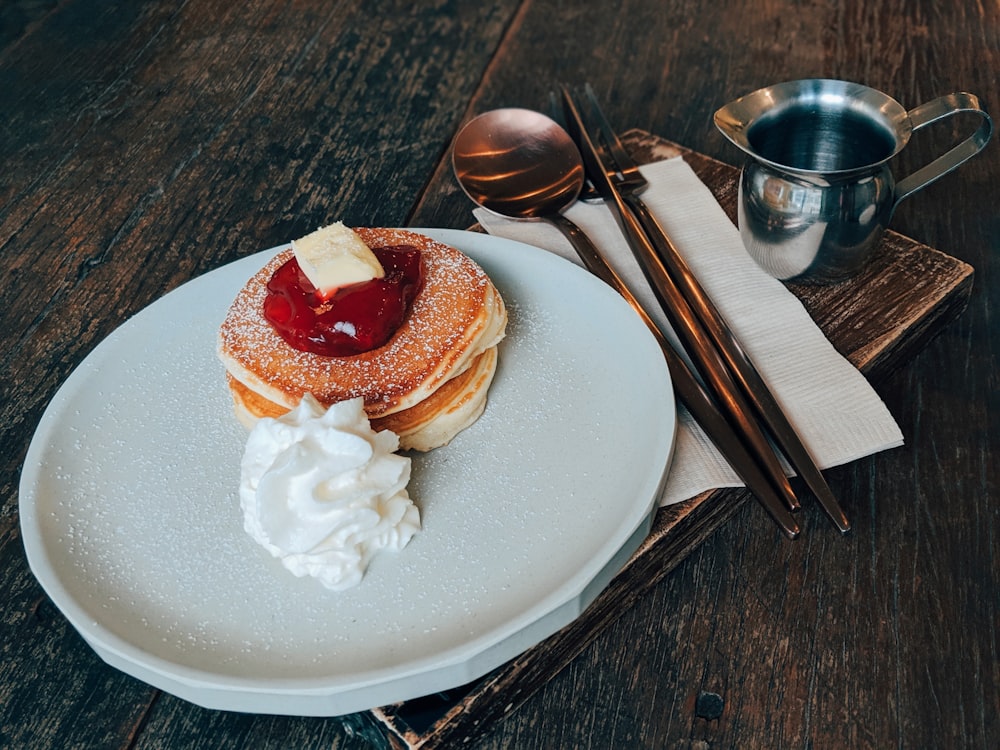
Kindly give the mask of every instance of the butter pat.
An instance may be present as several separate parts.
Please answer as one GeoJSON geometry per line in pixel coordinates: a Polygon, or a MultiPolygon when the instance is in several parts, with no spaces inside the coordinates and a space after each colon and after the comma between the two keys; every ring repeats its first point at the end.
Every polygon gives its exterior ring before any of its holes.
{"type": "Polygon", "coordinates": [[[384,270],[371,250],[352,229],[338,221],[292,242],[293,252],[302,271],[324,299],[328,299],[341,287],[384,277],[384,270]]]}

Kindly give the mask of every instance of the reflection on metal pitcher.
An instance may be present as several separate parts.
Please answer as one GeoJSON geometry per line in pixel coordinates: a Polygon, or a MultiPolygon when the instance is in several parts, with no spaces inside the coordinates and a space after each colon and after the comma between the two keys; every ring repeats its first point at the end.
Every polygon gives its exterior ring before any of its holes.
{"type": "Polygon", "coordinates": [[[782,83],[744,96],[716,111],[715,122],[721,133],[748,155],[741,175],[738,212],[740,231],[749,254],[775,278],[824,283],[839,281],[856,273],[866,263],[900,201],[952,170],[979,152],[991,138],[992,122],[974,94],[952,93],[908,111],[886,94],[858,84],[834,80],[814,79],[782,83]],[[975,133],[909,177],[896,182],[887,162],[902,150],[914,130],[960,112],[973,112],[982,119],[975,133]]]}

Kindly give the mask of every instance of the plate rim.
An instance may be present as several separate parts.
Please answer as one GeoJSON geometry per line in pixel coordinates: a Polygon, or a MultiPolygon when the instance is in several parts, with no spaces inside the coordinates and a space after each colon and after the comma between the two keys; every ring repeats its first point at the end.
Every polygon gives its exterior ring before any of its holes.
{"type": "MultiPolygon", "coordinates": [[[[28,446],[20,478],[18,504],[23,545],[33,574],[64,616],[98,655],[117,668],[158,687],[155,677],[162,677],[191,687],[194,691],[244,695],[283,695],[299,699],[312,695],[323,704],[318,714],[329,715],[328,699],[394,682],[411,680],[456,667],[466,665],[529,629],[531,625],[569,606],[577,612],[533,642],[537,643],[572,620],[598,595],[603,586],[584,602],[579,597],[606,570],[602,569],[576,587],[570,596],[523,625],[499,635],[479,636],[471,642],[491,641],[476,647],[467,644],[446,659],[435,658],[431,667],[421,658],[410,668],[401,671],[393,667],[366,672],[371,678],[340,687],[332,686],[330,676],[248,678],[197,669],[170,661],[162,656],[142,652],[142,648],[94,620],[75,594],[65,585],[46,550],[34,495],[44,463],[41,458],[57,427],[59,407],[85,383],[100,349],[120,335],[135,318],[174,295],[187,293],[214,274],[228,270],[233,273],[241,263],[252,269],[264,257],[288,246],[284,245],[248,254],[182,283],[128,318],[97,344],[64,380],[46,406],[28,446]],[[130,665],[150,674],[138,675],[123,667],[130,665]],[[380,676],[379,672],[392,672],[393,676],[380,676]],[[112,662],[124,659],[125,665],[112,662]]],[[[582,268],[544,249],[491,235],[455,229],[408,228],[468,252],[466,243],[518,246],[539,259],[587,278],[595,293],[606,294],[624,307],[626,303],[582,268]]],[[[676,405],[671,397],[669,411],[671,426],[667,455],[646,510],[629,535],[650,522],[669,469],[676,442],[677,420],[676,405]]],[[[661,372],[667,391],[672,395],[673,387],[664,363],[661,372]]],[[[507,656],[491,666],[482,673],[513,657],[507,656]]],[[[646,331],[650,344],[656,346],[653,336],[646,331]]],[[[312,713],[296,709],[288,713],[312,713]]]]}

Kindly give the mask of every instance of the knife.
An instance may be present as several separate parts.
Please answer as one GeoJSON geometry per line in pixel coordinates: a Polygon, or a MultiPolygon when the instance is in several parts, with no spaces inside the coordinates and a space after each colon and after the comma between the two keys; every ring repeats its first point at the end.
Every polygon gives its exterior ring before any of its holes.
{"type": "Polygon", "coordinates": [[[596,128],[595,136],[603,141],[602,153],[612,168],[604,170],[614,180],[625,203],[635,216],[674,281],[715,344],[733,376],[759,415],[765,426],[790,464],[813,492],[828,517],[843,534],[850,529],[850,523],[809,452],[791,424],[747,353],[661,225],[645,205],[640,194],[647,184],[636,163],[624,148],[600,107],[593,89],[588,84],[584,90],[596,128]]]}
{"type": "Polygon", "coordinates": [[[785,474],[777,455],[753,415],[753,411],[726,366],[725,362],[666,269],[635,216],[628,209],[621,195],[610,178],[577,107],[567,89],[560,87],[568,131],[580,150],[588,176],[607,204],[666,315],[701,376],[733,426],[745,440],[747,449],[756,459],[761,469],[790,510],[798,510],[800,504],[785,474]]]}
{"type": "Polygon", "coordinates": [[[591,242],[578,236],[570,238],[575,250],[588,270],[617,291],[630,304],[654,335],[663,352],[671,379],[681,401],[751,491],[789,538],[795,539],[800,533],[799,525],[730,424],[726,420],[685,361],[677,352],[623,281],[591,242]]]}

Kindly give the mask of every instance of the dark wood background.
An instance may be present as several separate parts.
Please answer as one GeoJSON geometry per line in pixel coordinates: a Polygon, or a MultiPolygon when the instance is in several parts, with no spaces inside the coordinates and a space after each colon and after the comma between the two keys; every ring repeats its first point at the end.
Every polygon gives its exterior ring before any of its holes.
{"type": "MultiPolygon", "coordinates": [[[[243,254],[278,244],[334,218],[350,224],[466,227],[472,216],[450,173],[449,144],[464,119],[495,106],[541,107],[553,83],[591,81],[617,126],[641,128],[733,164],[739,158],[710,125],[716,107],[762,85],[800,77],[841,77],[880,87],[909,107],[953,90],[972,90],[999,112],[1000,8],[995,1],[627,0],[618,4],[545,0],[390,2],[279,0],[156,2],[9,0],[0,5],[0,591],[0,747],[362,748],[373,742],[354,720],[253,716],[202,710],[105,667],[54,608],[27,569],[18,527],[17,484],[27,445],[43,409],[69,372],[116,326],[170,289],[243,254]]],[[[1000,522],[997,317],[1000,306],[1000,154],[995,143],[974,161],[902,204],[892,227],[973,265],[977,278],[968,310],[905,368],[877,386],[906,436],[907,446],[827,472],[856,526],[847,538],[834,534],[811,507],[805,537],[788,543],[751,502],[477,745],[481,748],[1000,747],[1000,522]]],[[[930,159],[943,143],[969,130],[962,120],[919,132],[898,162],[900,176],[930,159]]]]}

